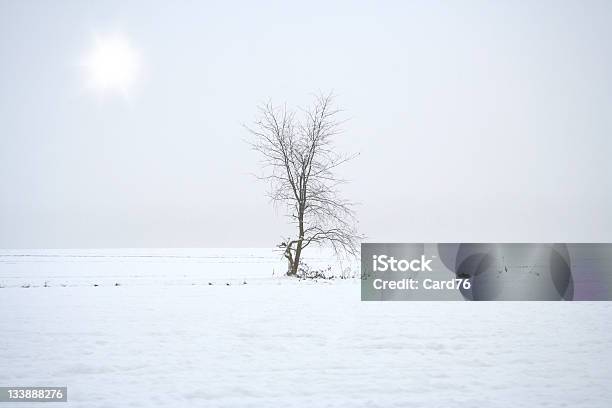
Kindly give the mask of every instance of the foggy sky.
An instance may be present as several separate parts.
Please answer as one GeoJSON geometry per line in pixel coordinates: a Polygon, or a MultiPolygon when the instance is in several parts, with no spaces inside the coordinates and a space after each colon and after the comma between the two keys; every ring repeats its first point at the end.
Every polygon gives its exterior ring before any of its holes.
{"type": "Polygon", "coordinates": [[[313,92],[334,91],[347,122],[337,148],[362,153],[341,172],[353,182],[344,189],[347,197],[362,204],[357,208],[362,231],[370,242],[573,241],[612,241],[612,3],[608,1],[464,2],[156,2],[2,1],[0,8],[0,248],[131,247],[221,247],[272,246],[291,229],[265,196],[266,186],[250,176],[258,171],[258,157],[243,140],[249,137],[241,125],[256,119],[256,105],[269,99],[292,106],[307,106],[313,92]],[[128,96],[102,95],[85,88],[79,60],[91,49],[95,35],[115,32],[123,33],[143,59],[142,76],[128,96]]]}

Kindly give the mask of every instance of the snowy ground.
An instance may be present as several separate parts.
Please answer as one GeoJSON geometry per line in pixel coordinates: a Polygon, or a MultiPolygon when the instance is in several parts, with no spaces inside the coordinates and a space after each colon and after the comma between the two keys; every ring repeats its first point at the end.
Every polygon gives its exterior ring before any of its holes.
{"type": "MultiPolygon", "coordinates": [[[[0,386],[67,385],[69,402],[60,406],[85,407],[292,406],[401,407],[562,407],[610,407],[612,398],[612,304],[608,302],[507,302],[503,303],[437,302],[360,302],[359,280],[336,280],[332,282],[299,282],[277,276],[283,265],[270,250],[197,250],[115,251],[0,251],[0,386]]],[[[315,261],[325,265],[323,256],[315,261]]]]}

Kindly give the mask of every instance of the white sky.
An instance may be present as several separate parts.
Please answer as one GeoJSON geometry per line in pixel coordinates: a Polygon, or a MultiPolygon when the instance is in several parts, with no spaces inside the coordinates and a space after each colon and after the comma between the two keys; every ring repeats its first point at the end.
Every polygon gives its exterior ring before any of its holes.
{"type": "Polygon", "coordinates": [[[353,180],[345,195],[361,203],[358,209],[362,232],[372,241],[405,242],[440,241],[612,241],[612,3],[608,1],[538,2],[298,2],[89,2],[1,1],[0,16],[0,247],[124,247],[271,246],[289,229],[265,197],[266,186],[256,182],[248,173],[257,172],[257,157],[242,140],[248,136],[240,125],[254,120],[257,104],[270,98],[279,103],[306,105],[312,92],[334,90],[349,122],[339,144],[343,150],[360,151],[361,157],[346,167],[343,174],[353,180]],[[97,39],[120,34],[139,57],[138,76],[122,93],[89,87],[82,60],[92,53],[97,39]]]}

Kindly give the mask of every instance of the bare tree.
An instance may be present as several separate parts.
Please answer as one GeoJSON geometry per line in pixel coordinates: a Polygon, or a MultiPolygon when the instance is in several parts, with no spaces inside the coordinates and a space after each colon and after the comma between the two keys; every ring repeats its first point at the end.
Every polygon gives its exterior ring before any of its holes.
{"type": "Polygon", "coordinates": [[[254,137],[251,146],[262,155],[265,172],[264,176],[258,177],[270,182],[269,197],[277,204],[283,205],[296,228],[295,236],[286,238],[278,247],[284,248],[284,255],[288,262],[288,275],[293,276],[297,274],[303,251],[311,245],[330,245],[338,254],[342,253],[356,255],[361,237],[357,231],[353,204],[340,196],[338,187],[346,181],[335,176],[334,171],[337,167],[356,157],[356,155],[342,155],[336,152],[332,142],[334,138],[340,131],[340,122],[337,118],[338,110],[333,105],[333,95],[318,96],[310,108],[302,111],[299,118],[285,106],[276,107],[269,103],[259,107],[260,119],[251,127],[247,127],[254,137]]]}

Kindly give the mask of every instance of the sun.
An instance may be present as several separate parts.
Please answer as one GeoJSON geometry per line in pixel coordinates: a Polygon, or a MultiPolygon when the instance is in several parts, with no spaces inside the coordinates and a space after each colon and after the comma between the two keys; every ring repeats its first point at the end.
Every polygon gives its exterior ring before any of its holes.
{"type": "Polygon", "coordinates": [[[104,36],[96,36],[93,47],[83,60],[82,65],[86,72],[88,85],[95,90],[102,92],[117,92],[127,96],[130,90],[138,79],[141,73],[141,64],[139,56],[126,37],[118,34],[104,36]]]}

